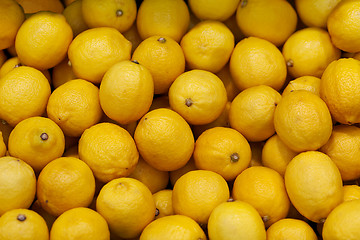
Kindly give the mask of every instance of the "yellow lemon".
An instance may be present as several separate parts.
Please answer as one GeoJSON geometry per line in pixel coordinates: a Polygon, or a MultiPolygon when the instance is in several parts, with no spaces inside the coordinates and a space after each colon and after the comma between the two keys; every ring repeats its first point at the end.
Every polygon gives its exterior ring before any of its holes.
{"type": "Polygon", "coordinates": [[[310,225],[304,221],[297,219],[285,218],[287,219],[282,219],[278,221],[272,225],[267,229],[267,240],[296,240],[300,239],[305,240],[318,240],[318,238],[316,234],[310,225]]]}
{"type": "Polygon", "coordinates": [[[174,0],[170,1],[164,0],[144,0],[141,4],[138,10],[136,22],[138,31],[142,39],[145,39],[151,36],[158,35],[170,37],[176,41],[179,42],[187,30],[189,25],[190,20],[190,16],[188,7],[183,0],[174,0]]]}
{"type": "Polygon", "coordinates": [[[34,13],[41,11],[49,11],[58,13],[62,13],[64,9],[64,7],[61,1],[59,0],[16,0],[23,8],[25,12],[29,14],[34,13]]]}
{"type": "Polygon", "coordinates": [[[161,240],[166,240],[170,239],[175,240],[194,239],[199,240],[206,240],[207,238],[204,232],[200,226],[192,219],[186,216],[182,215],[170,215],[172,216],[167,216],[155,220],[148,225],[141,234],[139,240],[150,240],[154,239],[161,240]]]}
{"type": "Polygon", "coordinates": [[[267,85],[279,91],[285,83],[287,72],[285,61],[279,49],[275,45],[268,41],[257,37],[249,37],[240,41],[235,47],[230,59],[230,71],[236,86],[241,90],[254,86],[261,85],[267,85]]]}
{"type": "Polygon", "coordinates": [[[341,51],[333,45],[332,41],[329,34],[326,30],[319,28],[311,27],[309,28],[305,28],[297,31],[287,39],[282,49],[282,52],[288,67],[288,72],[295,78],[308,75],[318,77],[320,78],[328,65],[333,61],[340,58],[341,51]]]}
{"type": "Polygon", "coordinates": [[[0,180],[2,183],[0,186],[0,216],[4,214],[7,211],[18,208],[29,208],[33,201],[35,197],[36,189],[36,177],[34,172],[30,165],[21,160],[14,157],[5,156],[0,158],[0,180]]]}
{"type": "Polygon", "coordinates": [[[42,11],[32,15],[22,24],[17,34],[15,41],[15,46],[18,57],[23,64],[37,68],[42,70],[52,68],[62,61],[66,55],[69,46],[73,38],[72,30],[66,19],[62,14],[44,11],[42,11]]]}
{"type": "Polygon", "coordinates": [[[51,92],[50,84],[44,75],[38,70],[34,68],[25,66],[21,66],[13,70],[0,79],[0,119],[4,120],[12,126],[14,126],[21,121],[29,117],[42,115],[45,111],[47,102],[51,92]]]}
{"type": "Polygon", "coordinates": [[[344,185],[343,188],[343,201],[349,201],[353,200],[360,199],[360,186],[356,185],[344,185]]]}
{"type": "MultiPolygon", "coordinates": [[[[51,78],[52,76],[52,82],[51,82],[53,87],[56,88],[68,81],[75,79],[77,79],[72,69],[72,67],[70,62],[68,58],[66,56],[66,58],[52,69],[52,73],[51,78]]],[[[1,68],[0,70],[1,72],[1,68]]]]}
{"type": "Polygon", "coordinates": [[[360,177],[359,165],[358,160],[360,156],[360,130],[358,127],[346,125],[336,125],[333,129],[332,134],[329,140],[325,145],[320,148],[320,150],[329,156],[335,163],[340,171],[343,181],[354,180],[360,177]]]}
{"type": "Polygon", "coordinates": [[[111,232],[112,232],[117,236],[121,238],[134,238],[139,236],[143,230],[155,217],[155,204],[150,190],[142,183],[136,179],[123,177],[112,180],[103,186],[97,198],[96,205],[96,209],[106,220],[109,226],[111,232]]]}
{"type": "Polygon", "coordinates": [[[330,138],[332,130],[332,119],[328,108],[324,101],[318,96],[306,90],[297,90],[299,91],[294,91],[285,96],[283,96],[275,111],[274,118],[274,125],[276,132],[281,140],[292,150],[298,152],[309,150],[316,150],[325,144],[330,138]]]}
{"type": "Polygon", "coordinates": [[[287,166],[284,178],[287,192],[290,199],[295,208],[304,216],[308,219],[317,223],[322,222],[335,207],[343,201],[343,189],[341,177],[339,170],[329,156],[321,152],[315,151],[308,151],[299,154],[293,158],[291,162],[287,166]]]}
{"type": "Polygon", "coordinates": [[[321,77],[320,90],[320,96],[326,103],[334,120],[344,124],[352,124],[360,122],[360,111],[359,107],[360,102],[357,97],[359,95],[360,89],[359,83],[360,81],[360,61],[352,58],[342,58],[329,64],[321,77]]]}
{"type": "Polygon", "coordinates": [[[230,126],[243,134],[248,141],[264,141],[275,133],[274,122],[274,113],[277,106],[281,99],[281,94],[274,89],[266,85],[260,85],[258,86],[250,87],[244,90],[235,97],[231,104],[229,114],[230,126]]]}
{"type": "Polygon", "coordinates": [[[177,112],[190,124],[199,125],[210,123],[220,116],[226,106],[227,100],[226,90],[222,81],[214,74],[205,70],[194,69],[186,72],[177,77],[169,89],[169,102],[172,109],[177,112]]]}
{"type": "Polygon", "coordinates": [[[130,134],[123,128],[115,124],[106,122],[96,124],[84,131],[79,141],[79,153],[80,159],[87,163],[94,173],[96,178],[103,182],[107,182],[116,178],[128,176],[135,168],[138,161],[139,155],[134,141],[130,134]]]}
{"type": "Polygon", "coordinates": [[[230,72],[229,64],[226,64],[221,70],[216,73],[217,76],[222,80],[225,87],[227,93],[228,101],[233,101],[233,100],[240,92],[240,91],[236,86],[230,72]]]}
{"type": "Polygon", "coordinates": [[[321,79],[317,77],[311,76],[302,76],[300,77],[299,77],[290,81],[286,86],[282,92],[282,96],[284,96],[290,92],[297,90],[306,90],[311,92],[319,96],[320,96],[320,83],[321,79]]]}
{"type": "Polygon", "coordinates": [[[27,163],[37,172],[39,172],[51,161],[62,156],[65,148],[65,140],[64,135],[59,126],[55,122],[48,118],[42,117],[30,117],[18,123],[12,131],[9,137],[8,148],[10,155],[21,159],[27,163]]]}
{"type": "Polygon", "coordinates": [[[161,171],[155,168],[154,168],[150,165],[140,156],[138,163],[137,163],[135,168],[129,176],[129,177],[134,178],[140,181],[146,185],[153,194],[157,192],[166,188],[168,184],[169,180],[169,173],[166,171],[161,171]]]}
{"type": "Polygon", "coordinates": [[[333,9],[329,15],[327,21],[327,28],[332,40],[333,44],[338,48],[346,52],[354,53],[360,51],[360,47],[358,43],[360,40],[360,32],[359,30],[360,24],[359,20],[360,18],[358,13],[360,12],[360,2],[353,0],[347,0],[343,1],[340,1],[333,9]]]}
{"type": "Polygon", "coordinates": [[[154,84],[154,94],[160,94],[167,93],[171,84],[172,84],[177,77],[185,71],[185,57],[183,51],[181,47],[176,41],[169,37],[157,36],[152,36],[142,41],[135,50],[132,56],[132,59],[138,61],[142,65],[146,67],[150,72],[153,78],[154,84]]]}
{"type": "Polygon", "coordinates": [[[242,171],[248,167],[251,159],[251,151],[249,143],[242,134],[232,128],[218,127],[214,127],[203,132],[196,141],[193,155],[196,167],[199,169],[208,170],[218,173],[227,181],[234,180],[242,171]]]}
{"type": "Polygon", "coordinates": [[[227,183],[222,176],[214,172],[207,170],[196,170],[185,173],[177,180],[173,188],[173,207],[175,214],[181,214],[190,217],[200,224],[207,224],[210,215],[214,208],[220,204],[227,201],[230,195],[227,183]]]}
{"type": "Polygon", "coordinates": [[[352,201],[348,201],[344,202],[339,205],[329,214],[324,223],[323,227],[322,236],[324,240],[343,240],[356,239],[360,234],[358,226],[360,219],[357,213],[360,209],[360,200],[354,200],[352,201]]]}
{"type": "Polygon", "coordinates": [[[205,0],[189,0],[189,4],[190,10],[194,13],[196,17],[202,20],[213,20],[224,21],[231,17],[236,11],[240,0],[225,0],[227,1],[213,0],[209,1],[205,0]]]}
{"type": "Polygon", "coordinates": [[[341,0],[320,0],[316,1],[310,0],[295,0],[295,4],[297,13],[299,17],[306,26],[311,27],[320,27],[325,29],[327,25],[327,22],[329,14],[331,13],[334,8],[341,0]]]}
{"type": "Polygon", "coordinates": [[[82,12],[85,23],[91,28],[100,27],[112,27],[116,29],[121,32],[127,31],[135,21],[137,13],[137,6],[135,0],[124,0],[120,1],[108,0],[82,0],[82,12]]]}
{"type": "Polygon", "coordinates": [[[288,164],[298,153],[292,150],[281,140],[277,134],[274,134],[273,136],[266,140],[266,141],[262,149],[261,161],[264,166],[268,167],[277,171],[280,175],[284,176],[286,168],[288,164]]]}
{"type": "Polygon", "coordinates": [[[154,91],[154,85],[151,73],[146,67],[138,63],[126,60],[115,64],[106,71],[100,85],[99,95],[101,108],[107,116],[121,124],[127,124],[139,120],[149,109],[153,99],[154,91]]]}
{"type": "Polygon", "coordinates": [[[103,76],[108,69],[114,64],[122,60],[128,60],[130,59],[132,44],[116,29],[108,27],[99,27],[86,30],[77,35],[70,45],[68,51],[68,56],[75,74],[79,78],[87,80],[96,84],[100,83],[103,76]]]}
{"type": "Polygon", "coordinates": [[[263,166],[255,166],[246,169],[236,177],[232,191],[232,197],[236,200],[244,201],[252,205],[259,213],[267,228],[277,221],[286,217],[289,211],[290,203],[285,187],[284,180],[280,174],[274,170],[263,166]]]}
{"type": "Polygon", "coordinates": [[[158,170],[165,171],[172,171],[182,167],[189,161],[194,149],[194,138],[190,127],[186,121],[179,114],[172,110],[165,108],[159,108],[149,112],[142,117],[135,130],[134,137],[138,151],[147,163],[158,170]]]}
{"type": "Polygon", "coordinates": [[[45,221],[40,215],[35,212],[31,210],[25,209],[14,209],[7,212],[0,217],[0,239],[5,240],[49,240],[49,231],[45,221]]]}
{"type": "Polygon", "coordinates": [[[170,189],[163,189],[153,194],[153,198],[155,203],[156,208],[156,212],[155,219],[175,214],[172,206],[172,190],[170,189]]]}
{"type": "Polygon", "coordinates": [[[18,31],[20,27],[25,19],[25,16],[23,8],[14,0],[5,0],[0,2],[0,21],[2,22],[0,30],[1,34],[0,35],[0,49],[5,49],[10,47],[15,43],[15,39],[18,31]]]}
{"type": "Polygon", "coordinates": [[[264,224],[259,214],[255,208],[249,204],[243,201],[231,201],[222,203],[215,208],[210,215],[208,224],[207,228],[208,230],[209,238],[213,240],[230,240],[241,239],[264,240],[266,239],[266,233],[264,224]]]}
{"type": "Polygon", "coordinates": [[[47,106],[47,116],[60,126],[65,135],[75,137],[80,136],[84,131],[86,129],[99,122],[103,113],[100,105],[99,96],[99,89],[91,83],[82,79],[76,79],[64,83],[53,91],[49,98],[47,106]]]}
{"type": "Polygon", "coordinates": [[[77,158],[71,157],[61,157],[52,161],[43,168],[39,175],[37,185],[37,197],[41,205],[46,211],[55,216],[58,216],[70,209],[77,207],[88,207],[93,199],[95,191],[95,179],[91,170],[87,164],[77,158]]]}
{"type": "Polygon", "coordinates": [[[83,0],[77,0],[70,3],[72,4],[67,5],[62,13],[65,17],[67,21],[72,29],[74,37],[75,36],[76,36],[80,33],[88,29],[89,27],[86,23],[83,16],[82,7],[83,3],[82,5],[83,0]]]}
{"type": "Polygon", "coordinates": [[[176,170],[171,171],[169,172],[171,185],[174,186],[176,182],[181,176],[190,171],[194,170],[198,170],[195,164],[193,156],[192,156],[188,162],[182,167],[176,170]]]}
{"type": "Polygon", "coordinates": [[[107,222],[100,214],[95,211],[91,209],[82,207],[78,207],[69,210],[60,215],[54,222],[50,232],[50,238],[53,240],[74,240],[78,239],[85,238],[89,240],[110,240],[110,234],[107,222]]]}
{"type": "Polygon", "coordinates": [[[221,70],[229,60],[235,44],[234,36],[230,30],[224,23],[213,20],[205,20],[207,21],[202,21],[197,24],[185,34],[181,40],[180,44],[184,52],[186,63],[190,69],[203,69],[215,73],[221,70]]]}
{"type": "Polygon", "coordinates": [[[254,0],[241,0],[236,13],[236,19],[240,29],[246,36],[253,36],[265,39],[278,46],[282,45],[291,34],[295,31],[297,24],[297,15],[295,10],[288,1],[278,0],[274,1],[254,0]]]}

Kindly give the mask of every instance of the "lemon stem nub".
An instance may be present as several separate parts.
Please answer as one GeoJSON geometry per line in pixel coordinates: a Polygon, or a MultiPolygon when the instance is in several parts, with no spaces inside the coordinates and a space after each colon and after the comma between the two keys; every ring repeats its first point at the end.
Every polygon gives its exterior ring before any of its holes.
{"type": "Polygon", "coordinates": [[[20,214],[17,216],[17,220],[21,221],[25,221],[26,220],[26,216],[24,214],[20,214]]]}
{"type": "Polygon", "coordinates": [[[161,43],[165,43],[166,41],[167,40],[163,37],[161,37],[157,40],[161,43]]]}
{"type": "Polygon", "coordinates": [[[156,207],[155,216],[158,216],[160,213],[159,209],[157,208],[156,207]]]}
{"type": "Polygon", "coordinates": [[[119,9],[119,10],[116,11],[116,16],[118,16],[118,17],[123,15],[123,11],[119,9]]]}
{"type": "Polygon", "coordinates": [[[248,1],[247,0],[243,0],[242,2],[241,0],[241,8],[245,7],[247,5],[248,1]]]}
{"type": "Polygon", "coordinates": [[[294,63],[292,59],[289,59],[286,63],[287,67],[293,67],[294,63]]]}
{"type": "Polygon", "coordinates": [[[264,223],[270,220],[269,216],[266,216],[266,215],[262,217],[262,219],[264,223]]]}
{"type": "Polygon", "coordinates": [[[43,141],[44,139],[44,141],[48,139],[48,135],[46,133],[42,133],[40,136],[43,141]]]}
{"type": "Polygon", "coordinates": [[[233,153],[230,157],[232,163],[234,163],[238,162],[239,158],[240,158],[238,153],[233,153]]]}
{"type": "Polygon", "coordinates": [[[140,63],[136,60],[131,61],[136,64],[138,64],[140,63]]]}
{"type": "Polygon", "coordinates": [[[193,103],[193,101],[189,98],[188,97],[185,101],[186,106],[190,107],[193,103]]]}

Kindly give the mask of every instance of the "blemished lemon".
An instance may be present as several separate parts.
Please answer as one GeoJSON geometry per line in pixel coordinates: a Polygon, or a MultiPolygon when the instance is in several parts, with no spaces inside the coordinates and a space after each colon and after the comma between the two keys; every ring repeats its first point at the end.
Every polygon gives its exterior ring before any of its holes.
{"type": "Polygon", "coordinates": [[[286,189],[289,197],[293,205],[299,212],[301,214],[311,221],[319,223],[324,221],[324,220],[335,207],[343,201],[343,188],[341,176],[339,171],[335,164],[330,157],[323,153],[318,151],[307,151],[301,153],[294,157],[288,165],[284,176],[286,189]]]}
{"type": "Polygon", "coordinates": [[[132,45],[119,31],[114,28],[106,27],[98,27],[86,30],[77,35],[71,43],[68,49],[68,56],[75,74],[79,78],[87,80],[96,84],[100,83],[104,74],[111,66],[120,61],[125,60],[129,60],[131,56],[131,51],[132,45]]]}
{"type": "Polygon", "coordinates": [[[251,1],[247,0],[241,0],[236,13],[236,19],[240,29],[246,36],[253,36],[268,40],[277,46],[282,45],[291,34],[295,31],[297,24],[297,15],[295,10],[288,1],[278,0],[274,1],[254,0],[251,1]]]}
{"type": "Polygon", "coordinates": [[[51,82],[53,87],[56,88],[68,81],[75,79],[77,79],[72,69],[71,63],[70,62],[68,58],[66,58],[68,57],[64,58],[62,62],[59,63],[59,64],[52,68],[52,74],[51,76],[52,82],[51,82]]]}
{"type": "Polygon", "coordinates": [[[360,51],[360,47],[358,43],[360,39],[360,34],[359,27],[360,25],[359,20],[360,18],[358,14],[360,11],[360,2],[353,0],[347,0],[343,1],[340,1],[333,9],[330,13],[327,20],[327,29],[331,37],[333,44],[338,48],[346,52],[354,53],[360,51]]]}
{"type": "Polygon", "coordinates": [[[89,166],[85,163],[77,158],[71,157],[60,157],[47,164],[42,170],[39,175],[37,183],[37,199],[39,200],[41,207],[54,216],[58,216],[70,209],[78,207],[88,207],[93,199],[95,191],[95,178],[89,166]]]}
{"type": "Polygon", "coordinates": [[[169,173],[166,171],[161,171],[155,168],[150,165],[140,156],[135,168],[129,176],[129,177],[134,178],[140,181],[146,185],[153,194],[157,192],[166,188],[168,184],[169,180],[169,173]]]}
{"type": "Polygon", "coordinates": [[[113,180],[104,185],[100,191],[96,201],[96,211],[100,213],[106,220],[109,226],[111,232],[112,232],[117,236],[121,238],[133,238],[138,237],[146,226],[154,219],[156,210],[154,201],[150,190],[142,183],[138,180],[131,178],[122,177],[113,180]]]}
{"type": "Polygon", "coordinates": [[[128,176],[135,168],[139,158],[139,154],[134,141],[129,132],[116,124],[104,122],[96,124],[84,131],[79,141],[79,156],[92,170],[96,178],[105,183],[116,178],[128,176]]]}
{"type": "Polygon", "coordinates": [[[205,0],[189,0],[189,5],[190,9],[194,15],[198,18],[202,20],[213,20],[224,21],[231,17],[236,11],[240,0],[225,0],[227,1],[213,0],[209,1],[205,0]]]}
{"type": "Polygon", "coordinates": [[[282,92],[282,96],[284,96],[290,92],[298,90],[306,90],[311,92],[319,96],[320,96],[320,83],[321,79],[317,77],[311,76],[302,76],[300,77],[299,77],[290,81],[286,86],[282,92]]]}
{"type": "Polygon", "coordinates": [[[85,23],[91,28],[100,27],[112,27],[116,29],[121,32],[127,31],[133,24],[136,18],[137,14],[137,6],[135,0],[124,0],[120,1],[106,0],[82,0],[82,12],[85,23]]]}
{"type": "Polygon", "coordinates": [[[286,168],[288,164],[288,163],[299,153],[292,150],[281,140],[277,134],[275,134],[268,139],[267,139],[262,149],[261,160],[262,164],[267,167],[271,168],[278,172],[280,175],[284,176],[286,168]]]}
{"type": "Polygon", "coordinates": [[[21,160],[14,157],[5,156],[0,158],[0,179],[2,183],[0,186],[0,216],[6,212],[13,209],[22,208],[29,208],[33,201],[35,197],[36,189],[36,177],[34,172],[30,165],[21,160]]]}
{"type": "Polygon", "coordinates": [[[252,205],[259,213],[267,228],[277,221],[286,217],[289,211],[290,203],[285,187],[284,180],[280,174],[274,170],[263,166],[254,166],[246,169],[236,177],[232,190],[232,199],[244,201],[252,205]]]}
{"type": "Polygon", "coordinates": [[[138,10],[136,22],[138,31],[142,39],[145,39],[151,36],[157,35],[170,37],[176,41],[179,42],[187,30],[190,22],[190,16],[188,7],[183,0],[163,1],[165,0],[147,0],[142,2],[138,10]]]}
{"type": "Polygon", "coordinates": [[[150,72],[146,67],[139,63],[127,60],[115,64],[106,71],[102,79],[100,86],[99,95],[101,108],[108,117],[121,124],[127,124],[139,120],[144,114],[148,112],[152,102],[154,93],[154,84],[152,76],[150,72]]]}
{"type": "Polygon", "coordinates": [[[295,0],[295,4],[297,13],[299,17],[306,26],[311,27],[320,27],[325,29],[327,25],[328,16],[334,8],[341,0],[320,0],[316,1],[310,0],[295,0]]]}
{"type": "Polygon", "coordinates": [[[318,238],[312,227],[307,223],[304,221],[297,219],[285,218],[287,219],[282,219],[276,222],[267,229],[267,240],[296,240],[300,239],[305,240],[318,240],[318,238]]]}
{"type": "Polygon", "coordinates": [[[330,138],[333,126],[332,123],[332,119],[328,108],[324,101],[318,96],[306,90],[291,91],[288,95],[282,97],[282,98],[275,110],[274,119],[274,125],[276,132],[281,140],[292,150],[298,152],[310,150],[316,150],[325,144],[330,138]]]}
{"type": "Polygon", "coordinates": [[[65,137],[60,127],[55,122],[48,118],[42,117],[30,117],[18,123],[9,135],[8,150],[10,155],[21,159],[27,163],[37,172],[39,172],[51,161],[62,156],[65,148],[65,137]]]}
{"type": "Polygon", "coordinates": [[[319,28],[311,27],[299,30],[292,34],[286,41],[282,49],[282,53],[285,59],[288,69],[289,74],[295,78],[308,75],[318,77],[320,78],[328,65],[333,61],[340,58],[341,51],[333,45],[332,41],[329,34],[326,30],[319,28]]]}
{"type": "Polygon", "coordinates": [[[14,0],[5,0],[0,2],[0,20],[2,23],[0,33],[1,31],[0,38],[0,50],[5,49],[10,47],[14,44],[17,33],[20,27],[25,19],[25,16],[23,8],[14,0]]]}
{"type": "Polygon", "coordinates": [[[196,170],[185,173],[177,180],[173,188],[173,205],[174,213],[190,217],[200,224],[206,224],[211,213],[216,206],[228,200],[230,195],[227,183],[222,176],[214,172],[207,170],[196,170]]]}
{"type": "Polygon", "coordinates": [[[356,185],[344,185],[343,188],[343,201],[349,201],[353,200],[360,199],[360,186],[356,185]]]}
{"type": "Polygon", "coordinates": [[[213,171],[223,176],[225,180],[230,181],[235,179],[237,175],[247,168],[251,159],[251,151],[249,143],[243,135],[234,129],[222,127],[214,127],[203,132],[196,141],[193,155],[196,167],[200,169],[213,171]]]}
{"type": "Polygon", "coordinates": [[[26,209],[13,209],[3,214],[0,218],[0,239],[5,240],[49,240],[49,231],[45,221],[41,216],[34,211],[26,209]]]}
{"type": "Polygon", "coordinates": [[[72,4],[67,5],[62,13],[65,17],[67,21],[72,29],[73,33],[74,38],[75,37],[80,33],[88,29],[89,27],[85,22],[83,15],[82,8],[82,4],[83,0],[77,0],[70,3],[72,4]]]}
{"type": "Polygon", "coordinates": [[[347,125],[336,125],[333,129],[332,134],[329,140],[325,145],[320,148],[320,150],[329,156],[335,163],[340,171],[343,181],[354,180],[360,177],[359,165],[358,160],[360,156],[360,128],[355,126],[347,125]]]}
{"type": "Polygon", "coordinates": [[[153,221],[148,225],[146,227],[141,234],[139,240],[150,240],[154,239],[161,240],[166,240],[170,239],[175,240],[194,239],[199,240],[206,240],[207,238],[203,230],[194,220],[189,217],[182,215],[170,215],[172,216],[167,216],[157,219],[153,221]]]}
{"type": "Polygon", "coordinates": [[[209,71],[215,73],[221,70],[229,60],[235,44],[234,36],[229,28],[224,23],[213,20],[205,20],[207,21],[202,21],[197,24],[186,33],[181,40],[180,44],[184,52],[186,62],[188,69],[200,69],[209,71]]]}
{"type": "Polygon", "coordinates": [[[267,40],[255,37],[249,37],[243,39],[236,44],[230,59],[230,69],[231,75],[236,86],[241,90],[254,86],[261,85],[267,85],[279,91],[285,83],[287,72],[286,64],[283,56],[280,50],[273,44],[267,40]]]}
{"type": "Polygon", "coordinates": [[[21,121],[29,117],[37,116],[41,116],[45,111],[48,99],[51,93],[50,84],[44,75],[38,70],[34,68],[25,66],[21,66],[14,69],[5,76],[0,79],[0,119],[4,120],[12,126],[14,126],[21,121]]]}
{"type": "Polygon", "coordinates": [[[35,13],[41,11],[49,11],[57,13],[62,13],[64,9],[64,7],[61,1],[59,0],[16,0],[22,7],[27,14],[35,13]]]}
{"type": "Polygon", "coordinates": [[[171,108],[178,113],[189,123],[195,125],[201,125],[210,123],[220,116],[226,106],[227,100],[226,90],[223,83],[220,78],[215,75],[215,74],[205,70],[196,69],[185,72],[178,77],[176,79],[170,87],[168,95],[171,108]]]}
{"type": "Polygon", "coordinates": [[[194,139],[193,134],[189,125],[179,114],[172,110],[165,108],[159,108],[149,112],[142,117],[135,130],[134,137],[138,151],[145,161],[155,168],[162,171],[172,171],[183,167],[189,160],[192,155],[194,148],[194,139]]]}
{"type": "Polygon", "coordinates": [[[274,89],[266,85],[260,85],[258,86],[250,87],[244,90],[237,95],[232,102],[229,112],[229,119],[231,127],[243,134],[248,141],[263,141],[269,138],[275,133],[274,122],[274,113],[277,106],[281,99],[280,93],[274,89]]]}
{"type": "Polygon", "coordinates": [[[190,171],[194,170],[198,170],[196,166],[194,161],[193,156],[192,156],[188,162],[187,161],[186,165],[176,170],[172,171],[169,172],[170,178],[171,186],[174,186],[176,182],[181,176],[190,171]]]}
{"type": "Polygon", "coordinates": [[[174,40],[170,37],[158,36],[152,36],[142,41],[139,45],[135,50],[132,56],[132,60],[137,61],[142,65],[146,67],[150,72],[153,78],[154,84],[154,94],[163,94],[168,92],[169,88],[176,78],[185,71],[185,58],[183,50],[179,44],[174,40]]]}
{"type": "Polygon", "coordinates": [[[320,85],[320,95],[327,105],[334,120],[343,124],[352,124],[360,122],[360,102],[357,97],[360,91],[360,84],[359,86],[360,78],[360,61],[352,58],[342,58],[329,64],[322,75],[320,85]]]}
{"type": "Polygon", "coordinates": [[[16,36],[15,43],[16,52],[21,62],[26,65],[34,67],[41,70],[52,68],[62,61],[65,57],[69,46],[73,38],[73,33],[71,28],[63,14],[46,11],[40,11],[30,16],[21,26],[16,36]]]}
{"type": "Polygon", "coordinates": [[[255,208],[249,204],[243,201],[231,201],[222,203],[215,208],[210,215],[207,227],[210,240],[230,240],[241,239],[264,240],[266,239],[266,233],[264,224],[259,214],[255,208]]]}
{"type": "Polygon", "coordinates": [[[174,212],[172,204],[172,189],[163,189],[153,194],[153,198],[155,203],[156,208],[156,212],[155,219],[171,215],[174,215],[174,212]]]}
{"type": "Polygon", "coordinates": [[[54,222],[51,229],[50,234],[50,238],[53,240],[74,240],[78,239],[99,240],[110,240],[110,232],[106,221],[100,214],[93,210],[88,208],[81,207],[77,208],[74,208],[67,211],[60,215],[54,222]]]}
{"type": "Polygon", "coordinates": [[[358,226],[360,219],[357,213],[360,208],[360,200],[355,200],[349,201],[344,202],[339,205],[329,214],[324,223],[323,227],[322,236],[324,240],[344,240],[355,239],[360,236],[360,232],[358,226]]]}

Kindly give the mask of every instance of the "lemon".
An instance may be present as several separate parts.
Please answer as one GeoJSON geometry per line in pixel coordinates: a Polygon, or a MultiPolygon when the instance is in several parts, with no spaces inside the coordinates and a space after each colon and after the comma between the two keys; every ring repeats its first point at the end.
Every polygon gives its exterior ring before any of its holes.
{"type": "Polygon", "coordinates": [[[7,149],[7,147],[4,141],[1,130],[0,133],[0,157],[1,157],[5,156],[7,149]]]}
{"type": "Polygon", "coordinates": [[[70,63],[68,57],[64,58],[62,62],[61,62],[53,68],[52,69],[52,74],[51,76],[52,82],[51,82],[53,87],[56,88],[68,81],[75,79],[77,79],[72,69],[71,63],[70,63]]]}
{"type": "Polygon", "coordinates": [[[49,231],[45,221],[40,215],[35,212],[31,210],[25,209],[14,209],[9,211],[8,211],[0,217],[0,239],[5,240],[15,240],[13,239],[22,240],[49,240],[49,231]]]}
{"type": "Polygon", "coordinates": [[[265,226],[259,214],[255,208],[246,202],[240,201],[223,202],[215,208],[210,215],[208,224],[207,228],[208,230],[209,238],[215,240],[249,239],[258,240],[265,240],[266,238],[265,226]]]}
{"type": "Polygon", "coordinates": [[[240,93],[240,91],[236,86],[230,72],[229,64],[226,64],[221,70],[216,73],[217,76],[222,80],[227,92],[228,101],[232,102],[231,101],[240,93]]]}
{"type": "Polygon", "coordinates": [[[190,0],[189,3],[190,10],[194,13],[196,17],[202,20],[213,20],[224,21],[231,17],[236,11],[240,0],[228,0],[224,1],[214,0],[209,1],[205,0],[200,1],[198,0],[190,0]]]}
{"type": "Polygon", "coordinates": [[[155,219],[171,215],[174,215],[174,212],[172,204],[172,190],[170,189],[163,189],[153,194],[153,198],[155,203],[156,208],[156,212],[155,219]]]}
{"type": "Polygon", "coordinates": [[[329,156],[321,152],[315,151],[308,151],[299,154],[293,158],[291,162],[287,166],[284,178],[287,192],[290,199],[295,208],[304,216],[311,221],[319,223],[324,221],[325,219],[334,208],[343,201],[343,190],[341,176],[339,170],[329,156]]]}
{"type": "Polygon", "coordinates": [[[75,37],[80,33],[88,29],[89,27],[86,23],[83,16],[82,7],[83,3],[82,5],[83,0],[78,0],[74,1],[70,4],[66,6],[63,12],[62,12],[70,26],[72,28],[73,34],[75,37]]]}
{"type": "Polygon", "coordinates": [[[193,156],[192,156],[188,162],[182,167],[176,170],[171,171],[169,172],[171,185],[174,186],[176,182],[181,176],[190,171],[194,170],[198,170],[195,164],[193,156]]]}
{"type": "Polygon", "coordinates": [[[32,168],[28,164],[21,160],[14,157],[6,156],[0,158],[0,178],[2,183],[0,186],[0,216],[4,214],[7,211],[18,208],[29,208],[33,201],[35,197],[36,189],[36,177],[34,172],[32,168]]]}
{"type": "Polygon", "coordinates": [[[16,0],[23,8],[25,12],[25,13],[29,14],[34,13],[41,11],[49,11],[58,13],[62,13],[64,9],[64,7],[61,1],[59,0],[16,0]]]}
{"type": "Polygon", "coordinates": [[[112,232],[117,236],[121,238],[134,238],[139,236],[143,230],[155,217],[155,204],[150,191],[145,185],[136,179],[123,177],[112,180],[104,185],[101,189],[96,201],[96,209],[106,220],[109,226],[111,232],[112,232]]]}
{"type": "Polygon", "coordinates": [[[99,95],[101,108],[107,116],[121,124],[127,124],[139,120],[149,109],[153,99],[154,91],[154,85],[151,73],[146,67],[138,63],[125,60],[115,64],[106,71],[101,82],[100,87],[99,95]]]}
{"type": "Polygon", "coordinates": [[[276,109],[274,115],[274,125],[276,132],[281,140],[292,150],[298,152],[309,150],[316,150],[325,144],[330,138],[332,130],[332,119],[328,108],[324,101],[318,96],[306,90],[297,90],[299,91],[294,91],[285,96],[283,96],[276,109]]]}
{"type": "Polygon", "coordinates": [[[318,238],[311,226],[304,221],[297,219],[285,218],[287,219],[282,219],[278,221],[272,225],[267,229],[267,239],[270,240],[295,240],[299,239],[308,240],[317,240],[318,238]]]}
{"type": "Polygon", "coordinates": [[[173,207],[175,214],[181,214],[190,217],[200,224],[206,224],[210,215],[214,208],[223,202],[226,202],[229,198],[229,188],[224,178],[220,175],[214,172],[207,170],[195,170],[186,173],[177,180],[173,188],[173,207]]]}
{"type": "Polygon", "coordinates": [[[306,90],[311,92],[319,96],[320,96],[320,83],[321,79],[317,77],[311,76],[302,76],[300,77],[299,77],[290,81],[286,86],[282,92],[282,96],[284,96],[290,92],[297,90],[306,90]]]}

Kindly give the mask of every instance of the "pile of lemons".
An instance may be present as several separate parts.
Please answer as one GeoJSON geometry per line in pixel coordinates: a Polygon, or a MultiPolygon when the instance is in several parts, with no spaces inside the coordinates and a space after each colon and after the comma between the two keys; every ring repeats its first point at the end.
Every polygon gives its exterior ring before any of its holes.
{"type": "Polygon", "coordinates": [[[341,240],[360,239],[360,127],[360,0],[155,0],[0,0],[0,240],[116,240],[121,239],[160,240],[229,240],[233,239],[256,240],[341,240]]]}

